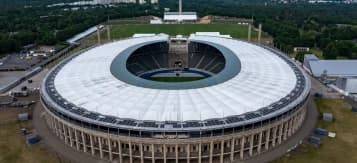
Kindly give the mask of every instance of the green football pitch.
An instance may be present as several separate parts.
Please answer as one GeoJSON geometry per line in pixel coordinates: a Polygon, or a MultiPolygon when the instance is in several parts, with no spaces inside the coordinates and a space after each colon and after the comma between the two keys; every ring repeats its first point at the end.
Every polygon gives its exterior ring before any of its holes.
{"type": "MultiPolygon", "coordinates": [[[[119,25],[111,25],[111,35],[112,39],[128,38],[129,37],[136,33],[165,33],[171,36],[179,35],[179,34],[187,36],[193,33],[198,32],[219,32],[225,35],[230,35],[234,38],[246,39],[248,31],[248,26],[244,25],[232,24],[161,24],[157,25],[147,24],[123,24],[119,25]]],[[[252,29],[252,37],[253,39],[257,37],[257,32],[252,29]]],[[[101,34],[103,39],[106,39],[107,35],[105,30],[101,34]]],[[[92,39],[97,39],[94,35],[92,39]]],[[[264,33],[261,37],[265,37],[264,33]]]]}
{"type": "Polygon", "coordinates": [[[202,77],[151,77],[150,80],[164,82],[186,82],[199,80],[204,78],[202,77]]]}

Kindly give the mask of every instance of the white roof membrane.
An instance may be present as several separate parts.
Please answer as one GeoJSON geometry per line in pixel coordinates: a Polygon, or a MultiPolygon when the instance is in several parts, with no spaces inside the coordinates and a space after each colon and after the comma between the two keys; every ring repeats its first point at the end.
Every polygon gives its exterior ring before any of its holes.
{"type": "Polygon", "coordinates": [[[202,88],[192,89],[170,90],[146,88],[128,84],[118,79],[111,74],[110,70],[110,66],[114,58],[124,50],[132,46],[150,41],[167,41],[169,36],[163,35],[155,35],[157,36],[141,37],[128,39],[106,44],[92,49],[74,58],[65,65],[57,74],[54,81],[55,87],[59,94],[68,101],[76,105],[85,109],[105,115],[110,115],[122,118],[128,118],[140,120],[173,121],[202,120],[216,118],[220,118],[232,115],[238,115],[257,110],[263,107],[278,101],[293,90],[297,81],[296,76],[292,68],[282,59],[272,52],[261,47],[242,41],[226,38],[219,37],[191,35],[189,40],[194,41],[204,41],[221,45],[231,50],[239,59],[241,63],[241,69],[239,73],[228,81],[215,85],[202,88]]]}

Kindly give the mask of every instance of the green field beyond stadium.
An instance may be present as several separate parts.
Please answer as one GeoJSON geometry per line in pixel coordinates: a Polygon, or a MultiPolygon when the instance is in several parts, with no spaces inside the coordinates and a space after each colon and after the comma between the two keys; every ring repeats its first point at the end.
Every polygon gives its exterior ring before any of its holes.
{"type": "Polygon", "coordinates": [[[150,80],[162,82],[186,82],[200,80],[204,78],[205,77],[151,77],[150,80]]]}
{"type": "MultiPolygon", "coordinates": [[[[111,35],[112,39],[117,39],[130,37],[136,33],[165,33],[171,36],[179,35],[179,34],[187,36],[193,33],[198,32],[220,32],[221,34],[230,35],[234,38],[247,39],[248,27],[247,25],[229,24],[160,24],[156,25],[150,24],[123,24],[121,25],[111,25],[111,35]]],[[[252,37],[253,39],[257,37],[257,31],[252,30],[252,37]]],[[[107,36],[106,31],[103,30],[102,34],[102,38],[106,40],[107,36]]],[[[92,39],[97,39],[94,35],[92,39]]],[[[265,37],[264,33],[262,37],[265,37]]]]}

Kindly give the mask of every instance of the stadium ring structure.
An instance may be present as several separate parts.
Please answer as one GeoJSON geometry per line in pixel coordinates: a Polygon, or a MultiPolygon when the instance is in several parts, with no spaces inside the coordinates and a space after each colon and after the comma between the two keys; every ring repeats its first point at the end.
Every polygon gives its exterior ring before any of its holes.
{"type": "Polygon", "coordinates": [[[250,158],[270,150],[288,139],[298,130],[304,120],[306,112],[306,103],[310,88],[310,81],[304,72],[291,60],[279,51],[268,47],[234,39],[221,35],[192,34],[187,38],[188,62],[185,70],[209,74],[201,80],[182,82],[164,82],[148,80],[144,75],[157,71],[170,71],[168,60],[168,51],[170,47],[170,36],[163,34],[157,34],[130,38],[100,45],[86,50],[65,59],[50,71],[45,78],[41,87],[41,101],[44,106],[46,121],[53,132],[65,143],[79,151],[87,153],[99,158],[119,162],[164,162],[198,162],[228,162],[250,158]]]}

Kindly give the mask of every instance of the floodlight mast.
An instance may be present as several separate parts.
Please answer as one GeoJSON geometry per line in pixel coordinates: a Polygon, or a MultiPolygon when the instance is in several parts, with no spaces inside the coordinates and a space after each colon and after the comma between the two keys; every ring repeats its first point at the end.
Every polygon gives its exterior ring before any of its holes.
{"type": "Polygon", "coordinates": [[[182,0],[179,0],[179,15],[182,15],[182,0]]]}

